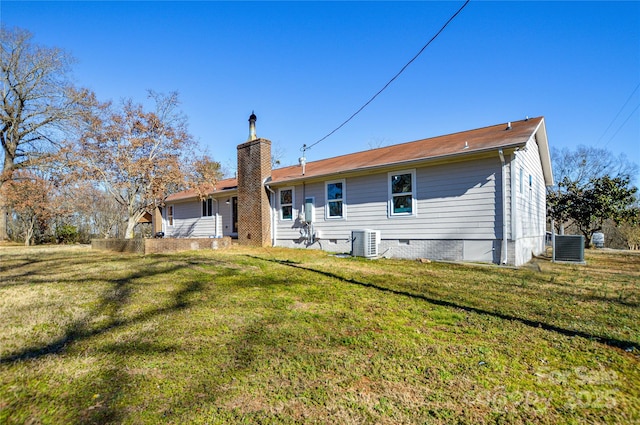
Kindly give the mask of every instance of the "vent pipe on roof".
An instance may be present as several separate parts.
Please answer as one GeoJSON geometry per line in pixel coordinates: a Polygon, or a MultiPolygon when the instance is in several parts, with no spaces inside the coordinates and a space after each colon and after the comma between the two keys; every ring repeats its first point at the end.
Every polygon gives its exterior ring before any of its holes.
{"type": "Polygon", "coordinates": [[[302,175],[305,175],[306,162],[306,158],[305,155],[307,147],[304,143],[302,149],[301,147],[302,155],[299,159],[299,163],[302,168],[302,175]]]}
{"type": "Polygon", "coordinates": [[[506,129],[507,130],[511,130],[512,127],[511,122],[508,122],[506,129]]]}
{"type": "Polygon", "coordinates": [[[302,168],[302,175],[305,175],[306,162],[306,158],[303,156],[299,158],[299,163],[302,168]]]}
{"type": "Polygon", "coordinates": [[[249,129],[249,136],[247,141],[257,140],[256,132],[256,128],[255,125],[257,118],[253,111],[250,117],[249,118],[249,124],[250,122],[249,129]]]}

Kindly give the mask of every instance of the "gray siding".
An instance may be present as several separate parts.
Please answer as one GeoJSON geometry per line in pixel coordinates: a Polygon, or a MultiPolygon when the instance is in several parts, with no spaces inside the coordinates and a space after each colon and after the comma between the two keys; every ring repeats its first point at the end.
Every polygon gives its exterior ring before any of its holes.
{"type": "MultiPolygon", "coordinates": [[[[321,241],[325,240],[325,245],[336,244],[342,246],[350,238],[352,230],[367,228],[381,231],[382,240],[487,240],[492,241],[501,236],[501,207],[500,176],[501,168],[499,157],[450,164],[416,168],[416,186],[417,212],[413,217],[391,217],[388,213],[388,172],[346,178],[345,219],[330,219],[326,217],[325,182],[295,186],[295,219],[301,209],[305,197],[315,197],[315,219],[314,228],[321,241]]],[[[300,232],[303,224],[298,220],[284,222],[278,218],[276,222],[277,245],[291,246],[294,241],[304,245],[300,232]]],[[[279,214],[279,204],[275,211],[279,214]]],[[[490,254],[484,253],[486,259],[490,254]]]]}
{"type": "MultiPolygon", "coordinates": [[[[351,231],[362,229],[373,229],[381,232],[380,255],[402,258],[426,257],[435,259],[500,262],[503,236],[502,176],[503,168],[498,153],[487,158],[412,168],[400,167],[394,172],[415,170],[415,212],[413,216],[396,217],[389,214],[389,175],[387,171],[344,178],[343,218],[328,218],[326,195],[326,182],[337,179],[294,185],[293,220],[281,220],[278,191],[281,187],[274,187],[275,193],[272,211],[273,234],[276,246],[317,248],[337,252],[349,252],[351,248],[351,231]],[[307,226],[300,215],[304,208],[305,198],[314,197],[313,242],[306,238],[307,226]]],[[[526,148],[506,157],[505,176],[506,222],[508,242],[508,260],[510,264],[522,264],[544,249],[546,192],[536,139],[532,137],[526,148]],[[531,187],[528,183],[529,175],[533,177],[531,187]]],[[[201,217],[201,203],[195,200],[174,203],[174,226],[168,226],[165,207],[164,227],[167,237],[191,237],[232,236],[231,204],[225,202],[235,194],[231,193],[216,200],[213,217],[201,217]]]]}
{"type": "Polygon", "coordinates": [[[233,228],[232,221],[232,208],[231,201],[228,205],[226,202],[228,200],[230,201],[233,196],[236,196],[236,194],[232,194],[232,195],[218,199],[218,220],[219,218],[218,229],[219,233],[221,232],[223,236],[232,236],[236,238],[237,234],[232,232],[233,228]]]}
{"type": "Polygon", "coordinates": [[[544,237],[546,229],[546,192],[538,145],[534,136],[528,141],[525,149],[515,153],[514,170],[515,183],[514,188],[514,200],[515,210],[512,215],[515,223],[512,227],[514,234],[513,238],[516,242],[514,249],[515,261],[516,265],[522,264],[531,259],[531,254],[540,254],[544,248],[544,237]],[[531,186],[529,182],[529,176],[531,176],[531,186]]]}
{"type": "Polygon", "coordinates": [[[196,200],[192,200],[167,204],[167,207],[172,204],[174,211],[174,215],[173,226],[169,225],[167,214],[169,208],[165,208],[163,212],[163,227],[166,237],[203,237],[230,236],[231,228],[231,214],[230,207],[222,200],[213,203],[214,215],[203,217],[201,201],[196,200]]]}

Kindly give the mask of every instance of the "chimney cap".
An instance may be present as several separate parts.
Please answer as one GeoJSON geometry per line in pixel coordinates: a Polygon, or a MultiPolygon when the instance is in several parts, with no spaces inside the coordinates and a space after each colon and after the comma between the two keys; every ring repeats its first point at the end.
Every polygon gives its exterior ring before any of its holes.
{"type": "Polygon", "coordinates": [[[249,136],[247,140],[248,141],[256,140],[257,139],[256,130],[256,125],[255,125],[257,118],[253,110],[252,113],[248,121],[249,121],[249,136]]]}

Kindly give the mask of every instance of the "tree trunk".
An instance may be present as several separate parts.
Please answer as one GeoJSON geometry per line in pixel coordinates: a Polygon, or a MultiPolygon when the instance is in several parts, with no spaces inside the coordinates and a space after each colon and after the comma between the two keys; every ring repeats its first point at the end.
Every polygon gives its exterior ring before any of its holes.
{"type": "Polygon", "coordinates": [[[35,219],[33,219],[27,224],[27,228],[25,232],[25,241],[24,243],[25,247],[29,247],[34,234],[35,223],[35,219]]]}
{"type": "MultiPolygon", "coordinates": [[[[8,241],[8,218],[9,208],[5,205],[5,201],[2,189],[7,180],[2,179],[4,180],[0,180],[0,241],[8,241]]],[[[2,169],[1,173],[9,169],[12,164],[5,158],[3,171],[2,169]]],[[[6,150],[3,154],[7,155],[6,150]]]]}
{"type": "Polygon", "coordinates": [[[0,241],[4,241],[8,240],[8,232],[7,228],[8,224],[8,208],[2,204],[2,200],[0,197],[0,241]]]}
{"type": "Polygon", "coordinates": [[[129,213],[125,235],[125,239],[134,239],[134,233],[135,227],[138,223],[138,222],[142,217],[145,213],[145,210],[137,210],[139,211],[129,213]]]}
{"type": "Polygon", "coordinates": [[[134,237],[134,232],[135,226],[137,223],[137,219],[134,218],[136,217],[129,217],[127,223],[127,225],[125,233],[125,239],[133,239],[134,237]]]}

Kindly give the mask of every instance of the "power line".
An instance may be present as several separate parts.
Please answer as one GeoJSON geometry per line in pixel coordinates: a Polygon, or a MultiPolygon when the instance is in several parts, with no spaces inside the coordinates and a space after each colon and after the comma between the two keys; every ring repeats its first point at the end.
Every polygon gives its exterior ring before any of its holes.
{"type": "Polygon", "coordinates": [[[348,118],[338,126],[326,135],[309,146],[304,145],[302,149],[303,151],[310,149],[314,146],[323,141],[332,135],[353,119],[357,115],[375,99],[395,80],[403,73],[408,66],[418,58],[429,45],[433,42],[467,5],[471,0],[466,0],[464,4],[455,12],[439,30],[420,50],[420,51],[403,66],[398,73],[393,76],[389,81],[362,106],[348,118]]]}
{"type": "Polygon", "coordinates": [[[605,144],[605,148],[610,143],[624,126],[629,120],[640,106],[640,104],[638,104],[631,112],[628,116],[622,123],[611,137],[605,144]]]}
{"type": "MultiPolygon", "coordinates": [[[[620,109],[610,123],[596,142],[597,145],[602,139],[617,119],[620,115],[631,99],[640,86],[640,82],[634,89],[620,109]]],[[[628,117],[625,121],[616,132],[609,140],[605,145],[606,146],[617,133],[620,129],[626,122],[629,118],[628,117]]]]}

